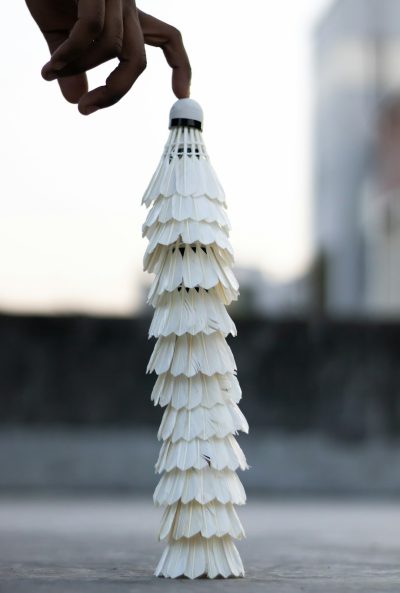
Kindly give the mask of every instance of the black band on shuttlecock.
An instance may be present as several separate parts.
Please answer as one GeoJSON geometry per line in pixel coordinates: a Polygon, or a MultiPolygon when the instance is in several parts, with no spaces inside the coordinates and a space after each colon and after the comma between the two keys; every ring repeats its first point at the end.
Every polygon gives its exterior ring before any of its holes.
{"type": "Polygon", "coordinates": [[[170,124],[169,129],[173,128],[174,127],[187,127],[194,128],[198,130],[202,131],[202,122],[201,122],[197,120],[184,118],[174,118],[170,120],[170,124]]]}

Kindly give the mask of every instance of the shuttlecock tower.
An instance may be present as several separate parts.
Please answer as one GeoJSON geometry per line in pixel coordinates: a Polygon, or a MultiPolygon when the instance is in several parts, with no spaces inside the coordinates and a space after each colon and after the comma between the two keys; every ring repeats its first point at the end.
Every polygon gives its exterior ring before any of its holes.
{"type": "Polygon", "coordinates": [[[235,470],[248,468],[246,459],[234,436],[240,430],[248,433],[248,424],[237,404],[241,397],[234,358],[225,338],[229,334],[236,335],[236,327],[224,307],[238,297],[238,283],[232,271],[233,253],[228,237],[230,227],[223,190],[209,161],[202,135],[203,114],[200,105],[191,99],[181,99],[174,104],[170,113],[170,134],[161,159],[143,198],[143,203],[150,208],[142,233],[150,240],[144,258],[144,270],[156,274],[147,300],[155,309],[148,335],[157,339],[147,370],[158,375],[151,397],[155,404],[165,407],[157,437],[163,442],[155,468],[162,475],[154,493],[154,504],[165,506],[158,539],[168,542],[155,571],[156,576],[172,577],[224,577],[245,575],[242,562],[233,540],[244,537],[244,531],[234,506],[246,503],[245,490],[235,470]]]}

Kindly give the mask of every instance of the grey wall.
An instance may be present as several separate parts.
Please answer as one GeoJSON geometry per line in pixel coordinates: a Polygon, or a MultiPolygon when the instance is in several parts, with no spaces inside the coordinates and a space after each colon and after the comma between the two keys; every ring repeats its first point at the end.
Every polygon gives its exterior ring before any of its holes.
{"type": "MultiPolygon", "coordinates": [[[[239,378],[243,391],[241,407],[253,427],[257,426],[267,432],[272,429],[281,429],[293,432],[314,431],[339,439],[359,439],[379,435],[400,437],[400,367],[398,363],[400,339],[400,324],[328,321],[313,324],[305,320],[278,320],[254,319],[237,321],[239,336],[229,341],[237,361],[239,378]]],[[[91,427],[158,426],[162,411],[153,407],[149,397],[156,377],[144,373],[154,342],[147,340],[148,319],[117,319],[78,317],[4,316],[0,317],[0,426],[86,426],[91,427]]]]}

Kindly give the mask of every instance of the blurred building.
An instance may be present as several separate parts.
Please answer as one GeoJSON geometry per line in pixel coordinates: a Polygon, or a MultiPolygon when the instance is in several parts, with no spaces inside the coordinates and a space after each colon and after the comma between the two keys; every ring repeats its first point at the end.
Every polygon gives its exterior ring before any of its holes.
{"type": "Polygon", "coordinates": [[[400,261],[400,94],[400,2],[396,0],[337,0],[317,25],[315,37],[315,72],[316,90],[315,121],[315,236],[319,265],[319,277],[323,280],[322,306],[329,314],[400,314],[400,282],[396,263],[400,261]]]}
{"type": "Polygon", "coordinates": [[[400,253],[400,98],[395,96],[383,104],[380,113],[377,126],[376,157],[376,171],[375,178],[363,196],[363,228],[365,241],[366,269],[365,305],[368,312],[372,314],[379,314],[387,316],[397,316],[400,312],[400,275],[399,271],[400,253]]]}

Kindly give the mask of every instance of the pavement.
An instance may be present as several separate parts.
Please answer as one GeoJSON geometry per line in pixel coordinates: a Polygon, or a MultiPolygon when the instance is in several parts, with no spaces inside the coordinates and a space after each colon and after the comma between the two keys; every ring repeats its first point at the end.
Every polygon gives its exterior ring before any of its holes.
{"type": "Polygon", "coordinates": [[[386,500],[262,499],[250,497],[246,506],[238,509],[248,537],[237,544],[246,569],[245,579],[191,580],[185,579],[170,580],[154,577],[153,572],[164,545],[155,539],[162,510],[153,508],[150,495],[144,499],[82,497],[78,498],[0,497],[0,593],[70,593],[203,592],[324,593],[373,593],[400,592],[400,502],[386,500]]]}

